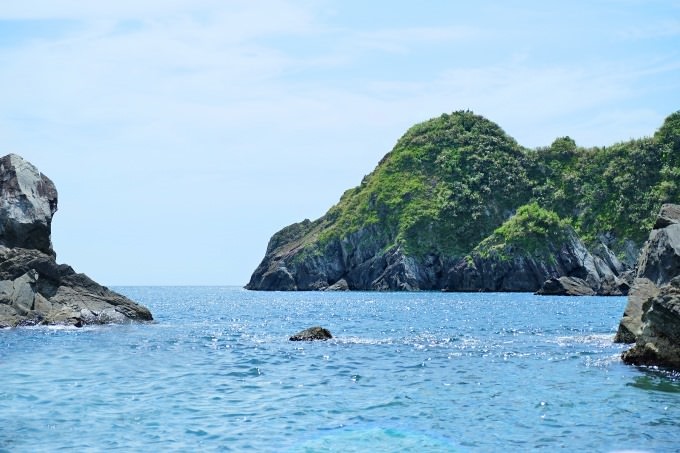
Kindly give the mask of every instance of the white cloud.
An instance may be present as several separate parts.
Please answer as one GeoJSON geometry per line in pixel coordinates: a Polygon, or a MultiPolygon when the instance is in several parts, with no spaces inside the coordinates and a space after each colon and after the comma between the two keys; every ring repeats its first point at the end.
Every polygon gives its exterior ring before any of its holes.
{"type": "MultiPolygon", "coordinates": [[[[652,24],[636,24],[636,26],[623,29],[619,33],[621,37],[630,40],[642,40],[673,37],[676,36],[680,36],[680,20],[673,18],[666,18],[652,24]]],[[[680,12],[680,5],[678,9],[680,12]]]]}
{"type": "Polygon", "coordinates": [[[414,49],[421,45],[440,44],[454,44],[470,40],[481,35],[483,31],[467,26],[459,26],[457,27],[410,27],[361,32],[355,34],[351,33],[350,44],[354,50],[371,50],[395,53],[407,53],[410,49],[414,49]]]}
{"type": "MultiPolygon", "coordinates": [[[[243,19],[254,19],[248,13],[254,9],[262,12],[269,11],[273,13],[271,17],[280,19],[284,25],[291,16],[291,11],[295,10],[299,12],[304,11],[289,2],[274,0],[266,0],[258,1],[256,6],[249,0],[230,0],[226,2],[219,0],[119,0],[115,2],[83,2],[79,0],[24,0],[20,2],[3,2],[0,6],[0,18],[7,20],[121,20],[129,19],[144,20],[151,18],[168,17],[174,17],[191,14],[197,14],[207,20],[211,18],[215,12],[227,9],[238,12],[237,16],[243,19]]],[[[240,29],[249,23],[236,22],[240,29]]],[[[260,22],[248,22],[256,28],[260,22]]],[[[267,17],[262,17],[267,22],[267,17]]],[[[271,20],[270,24],[277,21],[271,20]]]]}

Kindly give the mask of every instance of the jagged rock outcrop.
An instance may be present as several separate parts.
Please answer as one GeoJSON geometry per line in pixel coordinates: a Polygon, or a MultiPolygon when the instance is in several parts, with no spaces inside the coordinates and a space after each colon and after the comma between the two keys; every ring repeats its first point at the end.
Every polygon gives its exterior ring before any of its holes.
{"type": "Polygon", "coordinates": [[[387,291],[440,289],[443,267],[438,257],[431,256],[421,260],[406,255],[401,248],[397,246],[388,248],[375,228],[370,227],[351,234],[341,240],[330,241],[320,253],[306,253],[304,239],[317,225],[306,219],[304,222],[290,226],[278,233],[270,240],[265,257],[252,276],[246,288],[260,290],[280,290],[284,291],[299,290],[380,290],[387,291]],[[281,242],[282,236],[288,237],[289,242],[281,242]]]}
{"type": "Polygon", "coordinates": [[[49,255],[54,255],[51,242],[51,219],[57,208],[57,191],[51,180],[39,172],[29,163],[19,156],[14,154],[9,154],[0,159],[0,244],[10,248],[16,247],[30,249],[35,249],[49,255]]]}
{"type": "Polygon", "coordinates": [[[488,240],[466,257],[449,257],[430,253],[423,257],[409,256],[401,246],[389,246],[376,227],[369,227],[350,234],[342,240],[329,241],[322,250],[309,253],[305,242],[321,226],[319,222],[306,221],[286,228],[272,237],[263,261],[253,274],[246,288],[261,290],[365,290],[392,291],[439,290],[461,292],[536,292],[540,294],[581,295],[626,295],[632,278],[629,271],[604,244],[600,244],[592,254],[569,226],[560,241],[540,243],[540,249],[531,252],[505,244],[489,246],[488,240]],[[563,282],[558,288],[553,281],[563,282]]]}
{"type": "Polygon", "coordinates": [[[297,333],[289,338],[289,341],[305,341],[326,340],[331,339],[332,335],[328,329],[319,326],[315,326],[304,330],[297,333]]]}
{"type": "Polygon", "coordinates": [[[623,354],[624,361],[633,364],[660,365],[680,369],[680,206],[668,204],[662,207],[654,227],[640,254],[637,275],[630,292],[628,303],[618,329],[615,341],[628,343],[635,342],[635,346],[623,354]]]}
{"type": "Polygon", "coordinates": [[[637,365],[660,366],[680,370],[680,278],[676,278],[659,289],[656,295],[646,300],[643,304],[642,329],[636,340],[635,346],[623,353],[622,358],[625,363],[637,365]]]}
{"type": "Polygon", "coordinates": [[[657,296],[660,288],[670,283],[673,278],[680,275],[680,206],[672,204],[665,204],[661,208],[653,229],[639,256],[636,277],[633,282],[626,307],[615,338],[616,342],[633,343],[642,332],[644,311],[643,304],[647,301],[657,296]]]}
{"type": "Polygon", "coordinates": [[[0,159],[0,327],[45,324],[64,324],[80,326],[88,324],[121,323],[152,320],[152,316],[148,309],[98,284],[83,274],[76,273],[69,265],[57,264],[51,241],[51,219],[57,208],[57,191],[51,180],[39,172],[34,166],[17,155],[11,154],[0,159]]]}
{"type": "Polygon", "coordinates": [[[627,291],[626,268],[603,244],[598,249],[605,259],[591,253],[570,227],[565,227],[562,235],[557,235],[563,240],[555,242],[548,239],[543,240],[543,246],[532,253],[507,246],[499,251],[494,250],[483,253],[477,252],[466,258],[461,260],[449,271],[446,289],[452,291],[488,291],[533,292],[543,295],[622,295],[627,291]]]}

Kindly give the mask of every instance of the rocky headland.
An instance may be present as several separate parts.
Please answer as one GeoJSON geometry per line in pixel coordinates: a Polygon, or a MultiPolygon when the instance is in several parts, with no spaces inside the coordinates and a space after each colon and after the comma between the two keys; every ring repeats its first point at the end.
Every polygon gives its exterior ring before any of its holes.
{"type": "Polygon", "coordinates": [[[31,164],[18,155],[10,154],[0,158],[0,327],[52,324],[81,326],[89,324],[120,323],[152,320],[152,316],[148,309],[96,283],[84,274],[76,273],[70,266],[57,263],[51,240],[51,220],[57,209],[57,191],[52,181],[31,164]]]}
{"type": "Polygon", "coordinates": [[[316,221],[305,220],[282,229],[270,239],[264,258],[245,287],[254,290],[374,290],[515,291],[570,295],[626,295],[633,278],[637,257],[662,202],[680,198],[680,188],[674,175],[680,173],[678,142],[680,111],[669,116],[654,136],[604,147],[580,148],[570,137],[557,138],[549,148],[525,149],[494,123],[469,111],[459,111],[412,126],[358,187],[345,192],[338,203],[316,221]]]}
{"type": "Polygon", "coordinates": [[[636,344],[622,355],[624,362],[639,365],[653,365],[664,366],[680,370],[680,205],[666,204],[661,208],[658,218],[640,255],[637,274],[631,289],[627,305],[616,336],[615,341],[636,344]]]}

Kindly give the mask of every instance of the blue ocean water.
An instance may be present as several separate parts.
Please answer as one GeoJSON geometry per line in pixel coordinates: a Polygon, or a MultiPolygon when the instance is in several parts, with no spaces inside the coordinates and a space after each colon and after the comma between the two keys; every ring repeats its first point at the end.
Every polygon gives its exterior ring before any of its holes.
{"type": "Polygon", "coordinates": [[[680,376],[658,370],[632,367],[620,363],[621,346],[611,341],[627,299],[620,297],[539,297],[528,294],[386,293],[284,293],[250,292],[234,287],[124,287],[115,289],[150,307],[156,319],[155,324],[77,328],[25,328],[0,331],[0,451],[168,451],[385,452],[496,451],[680,451],[680,376]],[[326,342],[303,343],[286,341],[289,335],[315,324],[329,328],[336,338],[326,342]]]}

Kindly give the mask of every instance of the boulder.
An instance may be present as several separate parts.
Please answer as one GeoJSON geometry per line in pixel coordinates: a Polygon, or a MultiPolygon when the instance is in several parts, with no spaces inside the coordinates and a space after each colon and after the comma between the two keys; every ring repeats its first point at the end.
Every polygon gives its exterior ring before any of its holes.
{"type": "Polygon", "coordinates": [[[637,365],[660,366],[680,370],[680,278],[661,288],[657,294],[646,301],[643,306],[643,322],[642,331],[637,337],[635,346],[623,353],[622,358],[625,363],[637,365]]]}
{"type": "Polygon", "coordinates": [[[346,280],[344,279],[340,279],[335,283],[327,288],[326,287],[326,291],[349,291],[350,289],[346,280]]]}
{"type": "Polygon", "coordinates": [[[634,343],[636,339],[642,332],[642,327],[643,303],[658,294],[659,290],[657,286],[647,278],[636,278],[628,295],[628,302],[618,328],[614,341],[620,343],[634,343]]]}
{"type": "Polygon", "coordinates": [[[57,264],[51,241],[51,219],[57,208],[57,193],[53,183],[32,165],[16,155],[11,154],[0,159],[0,327],[9,327],[42,324],[66,324],[80,326],[88,324],[121,323],[152,320],[152,316],[148,309],[98,284],[85,275],[76,273],[69,265],[57,264]]]}
{"type": "Polygon", "coordinates": [[[594,290],[582,279],[575,277],[562,276],[557,278],[552,278],[546,281],[537,293],[537,294],[542,295],[580,296],[592,296],[596,294],[594,290]]]}
{"type": "Polygon", "coordinates": [[[670,204],[664,204],[661,208],[654,225],[653,229],[662,229],[672,224],[676,224],[680,223],[680,205],[670,204]]]}
{"type": "Polygon", "coordinates": [[[319,326],[315,326],[304,330],[297,333],[289,338],[289,341],[304,341],[325,340],[333,338],[330,331],[324,328],[319,326]]]}

